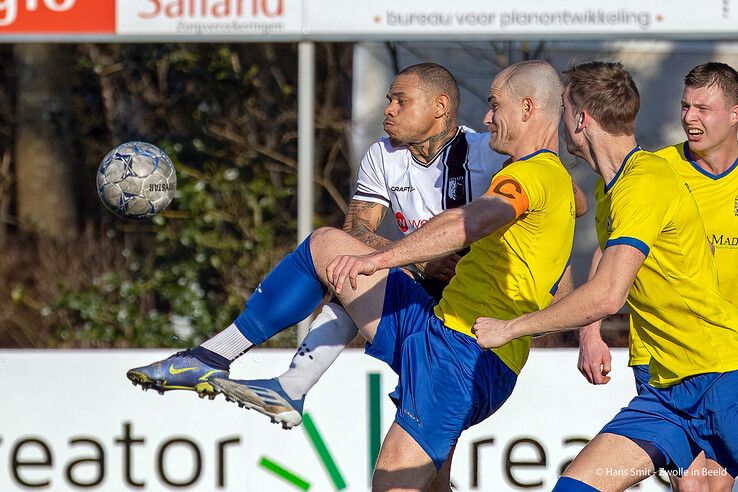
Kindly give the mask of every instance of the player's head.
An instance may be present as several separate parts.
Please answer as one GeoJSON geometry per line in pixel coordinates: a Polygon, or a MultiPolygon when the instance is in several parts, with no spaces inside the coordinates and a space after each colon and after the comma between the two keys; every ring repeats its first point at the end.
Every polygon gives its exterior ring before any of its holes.
{"type": "Polygon", "coordinates": [[[738,129],[738,72],[725,63],[709,62],[695,67],[684,77],[685,86],[681,102],[681,121],[689,143],[690,151],[701,153],[718,148],[723,145],[736,145],[736,136],[738,129]]]}
{"type": "Polygon", "coordinates": [[[619,63],[595,61],[574,66],[564,72],[564,80],[565,90],[562,98],[563,110],[562,120],[564,124],[567,149],[570,153],[582,157],[586,145],[585,127],[592,123],[592,127],[612,136],[632,136],[635,132],[636,117],[640,106],[640,96],[634,81],[627,70],[619,63]]]}
{"type": "Polygon", "coordinates": [[[456,125],[460,98],[458,85],[452,74],[443,66],[433,63],[421,63],[404,68],[394,79],[387,95],[388,103],[384,111],[385,118],[384,128],[394,146],[424,142],[430,137],[456,125]]]}
{"type": "Polygon", "coordinates": [[[556,131],[560,116],[561,95],[563,88],[559,75],[549,63],[542,61],[525,61],[507,67],[497,75],[491,84],[489,98],[490,108],[483,121],[491,132],[490,141],[491,148],[500,153],[512,155],[522,139],[529,138],[534,134],[541,134],[547,130],[556,131]]]}

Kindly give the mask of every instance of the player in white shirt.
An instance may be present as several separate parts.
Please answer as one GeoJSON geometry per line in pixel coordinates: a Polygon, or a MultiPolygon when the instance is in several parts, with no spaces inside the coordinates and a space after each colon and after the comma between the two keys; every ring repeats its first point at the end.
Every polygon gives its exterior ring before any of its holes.
{"type": "MultiPolygon", "coordinates": [[[[426,63],[408,67],[397,76],[389,91],[384,128],[388,135],[371,145],[360,163],[355,192],[349,205],[343,229],[367,244],[379,249],[390,244],[390,240],[378,235],[377,230],[389,209],[393,212],[400,232],[407,235],[423,225],[434,216],[448,209],[463,206],[487,192],[493,176],[502,168],[508,157],[494,152],[489,145],[490,133],[476,133],[469,128],[457,125],[458,88],[452,75],[440,65],[426,63]],[[450,107],[438,117],[433,117],[432,104],[418,110],[424,91],[449,95],[450,107]],[[435,134],[429,128],[440,123],[442,130],[435,134]]],[[[269,380],[239,380],[239,388],[226,382],[225,395],[249,408],[259,411],[288,429],[301,423],[305,396],[357,333],[357,328],[342,306],[330,301],[315,319],[285,373],[269,380]]],[[[431,296],[439,300],[443,290],[455,273],[455,264],[466,250],[438,261],[407,266],[431,296]]],[[[586,199],[575,185],[578,216],[586,212],[586,199]]]]}
{"type": "MultiPolygon", "coordinates": [[[[459,91],[453,76],[442,66],[430,62],[407,67],[395,77],[387,96],[384,129],[389,136],[373,143],[362,160],[355,193],[348,208],[343,230],[378,250],[392,242],[376,233],[388,209],[392,209],[401,232],[408,234],[444,210],[465,205],[488,190],[493,175],[501,169],[507,158],[490,150],[488,133],[479,134],[457,124],[459,91]]],[[[127,377],[136,384],[161,391],[187,389],[212,396],[213,388],[242,405],[263,413],[287,429],[301,424],[305,396],[317,381],[356,334],[357,330],[352,320],[341,306],[329,301],[315,320],[285,373],[269,380],[235,381],[227,379],[230,363],[252,347],[274,335],[267,326],[257,339],[247,339],[235,323],[194,349],[176,354],[168,359],[128,371],[127,377]],[[178,367],[196,368],[182,373],[178,367]]],[[[439,297],[443,287],[454,276],[458,253],[440,260],[410,266],[432,296],[439,297]]],[[[575,185],[578,216],[586,212],[586,200],[575,185]]],[[[450,458],[437,478],[440,487],[447,488],[450,458]]]]}
{"type": "MultiPolygon", "coordinates": [[[[390,138],[385,137],[372,144],[361,161],[356,187],[352,202],[369,202],[383,207],[383,215],[389,208],[394,214],[394,218],[401,233],[407,235],[423,225],[431,218],[447,209],[464,205],[487,192],[492,176],[500,170],[507,157],[496,153],[489,146],[489,133],[477,133],[466,127],[460,126],[453,137],[435,155],[430,161],[425,162],[414,155],[406,145],[393,146],[390,138]]],[[[459,257],[455,255],[446,261],[436,265],[430,265],[430,271],[423,265],[414,266],[413,270],[429,292],[437,299],[453,273],[453,268],[459,257]]]]}
{"type": "MultiPolygon", "coordinates": [[[[403,140],[393,143],[393,138],[385,137],[372,144],[361,161],[355,191],[348,209],[344,230],[378,249],[391,241],[375,233],[389,210],[394,214],[400,232],[407,235],[444,210],[464,205],[486,192],[494,174],[501,169],[507,157],[490,150],[488,133],[475,133],[469,128],[457,126],[455,117],[449,116],[454,131],[447,133],[446,141],[431,153],[416,152],[403,140]]],[[[357,333],[357,328],[344,309],[336,302],[328,302],[313,322],[307,335],[298,349],[287,371],[275,379],[289,397],[277,402],[258,397],[263,381],[241,381],[242,385],[250,386],[257,396],[244,403],[269,416],[285,428],[291,428],[301,423],[302,404],[307,393],[357,333]]],[[[431,295],[438,297],[453,274],[459,255],[453,255],[439,262],[410,266],[416,277],[431,295]]],[[[390,90],[390,100],[385,112],[386,116],[397,127],[399,118],[394,108],[399,105],[390,90]]],[[[438,65],[422,64],[405,69],[398,77],[406,77],[418,70],[437,70],[438,65]]]]}
{"type": "Polygon", "coordinates": [[[430,162],[423,162],[412,154],[408,147],[402,145],[398,147],[393,146],[389,138],[383,138],[371,145],[362,160],[353,199],[380,204],[393,211],[400,231],[404,234],[408,234],[427,222],[430,218],[447,209],[463,205],[487,191],[491,177],[499,170],[507,157],[493,152],[489,146],[489,133],[476,133],[467,127],[458,127],[453,138],[442,147],[430,162]]]}

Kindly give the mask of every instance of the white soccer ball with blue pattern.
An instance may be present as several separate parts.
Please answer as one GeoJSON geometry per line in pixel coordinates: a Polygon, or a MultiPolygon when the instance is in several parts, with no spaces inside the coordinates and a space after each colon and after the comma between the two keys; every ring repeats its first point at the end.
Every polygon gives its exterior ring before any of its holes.
{"type": "Polygon", "coordinates": [[[107,208],[119,216],[134,219],[145,219],[162,212],[170,203],[176,191],[176,172],[172,162],[165,152],[150,143],[134,141],[121,144],[109,152],[101,162],[97,174],[97,189],[100,199],[107,208]]]}

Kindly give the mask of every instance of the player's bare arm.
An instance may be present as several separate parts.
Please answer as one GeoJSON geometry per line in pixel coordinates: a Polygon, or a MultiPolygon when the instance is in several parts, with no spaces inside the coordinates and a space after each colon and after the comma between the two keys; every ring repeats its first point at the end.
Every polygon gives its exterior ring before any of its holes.
{"type": "MultiPolygon", "coordinates": [[[[377,230],[386,215],[387,207],[377,203],[353,199],[349,204],[344,223],[343,230],[370,246],[378,250],[388,247],[393,242],[388,239],[377,234],[377,230]]],[[[434,277],[448,282],[455,272],[455,266],[460,258],[459,254],[453,253],[448,256],[434,261],[417,263],[413,265],[416,270],[429,277],[434,277]]]]}
{"type": "Polygon", "coordinates": [[[387,213],[387,207],[378,203],[352,199],[349,204],[343,226],[343,230],[366,244],[376,249],[380,249],[389,245],[391,241],[375,233],[387,213]]]}
{"type": "Polygon", "coordinates": [[[328,267],[327,276],[332,284],[339,293],[346,279],[350,281],[352,288],[356,288],[356,276],[361,275],[371,275],[378,270],[442,258],[463,248],[514,220],[515,212],[512,206],[499,196],[485,195],[463,207],[448,210],[434,217],[422,227],[381,251],[366,256],[340,256],[333,260],[328,267]]]}
{"type": "Polygon", "coordinates": [[[608,248],[603,254],[596,272],[592,279],[558,302],[543,310],[534,312],[511,320],[499,320],[492,318],[479,318],[472,329],[476,334],[480,345],[485,348],[499,347],[513,339],[528,335],[568,330],[587,325],[617,312],[624,304],[637,273],[646,258],[639,250],[627,245],[615,245],[608,248]]]}
{"type": "MultiPolygon", "coordinates": [[[[600,330],[601,320],[598,320],[579,329],[579,353],[577,367],[584,377],[592,384],[605,384],[609,382],[610,378],[608,375],[611,369],[611,362],[612,358],[609,348],[601,337],[600,330]]],[[[592,279],[594,276],[602,256],[602,250],[597,246],[594,251],[590,267],[588,279],[592,279]]]]}

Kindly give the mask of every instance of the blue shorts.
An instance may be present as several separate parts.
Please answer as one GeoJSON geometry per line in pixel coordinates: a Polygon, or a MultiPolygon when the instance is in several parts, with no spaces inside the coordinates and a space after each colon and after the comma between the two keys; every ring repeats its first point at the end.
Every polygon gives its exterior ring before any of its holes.
{"type": "Polygon", "coordinates": [[[707,458],[715,461],[725,468],[732,477],[738,475],[738,391],[738,370],[725,373],[708,373],[690,377],[677,384],[667,388],[655,388],[647,383],[639,385],[639,394],[602,429],[600,433],[612,433],[636,440],[651,442],[667,459],[669,466],[680,471],[686,470],[700,451],[704,450],[707,458]]]}
{"type": "Polygon", "coordinates": [[[640,395],[643,390],[642,385],[648,385],[650,379],[650,375],[649,368],[648,364],[643,364],[641,365],[637,365],[631,366],[633,373],[635,381],[636,389],[637,394],[640,395]]]}
{"type": "Polygon", "coordinates": [[[399,376],[398,385],[390,396],[397,406],[395,420],[423,449],[440,469],[463,430],[484,420],[498,409],[509,398],[517,379],[516,373],[506,366],[494,352],[480,348],[474,338],[445,327],[433,312],[435,302],[422,287],[399,269],[392,269],[388,275],[382,315],[373,342],[366,345],[366,353],[387,363],[399,376]]]}

